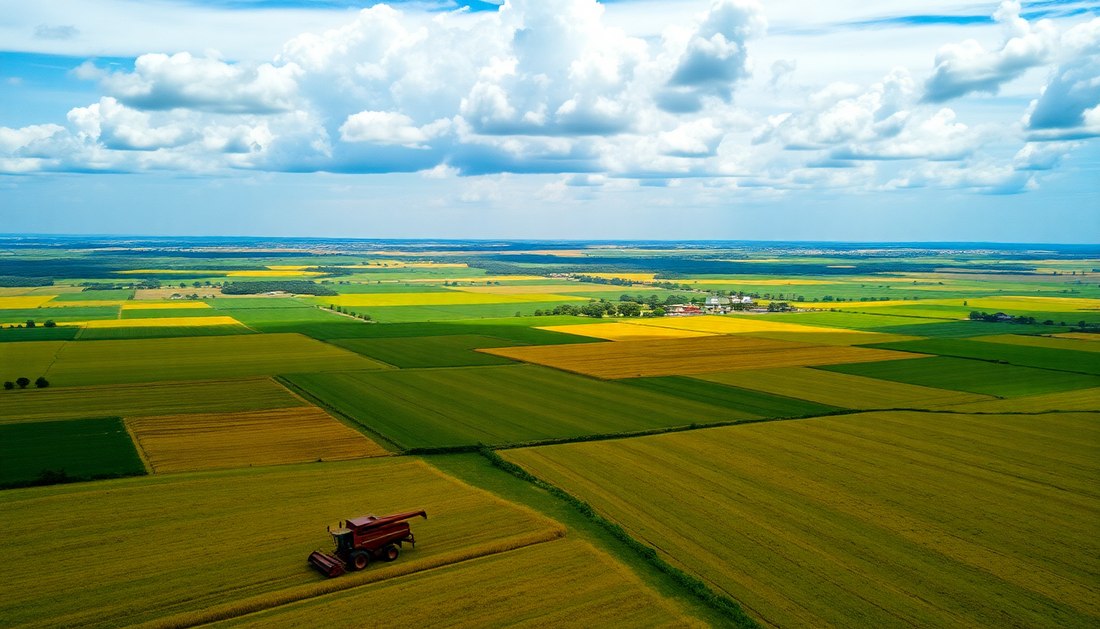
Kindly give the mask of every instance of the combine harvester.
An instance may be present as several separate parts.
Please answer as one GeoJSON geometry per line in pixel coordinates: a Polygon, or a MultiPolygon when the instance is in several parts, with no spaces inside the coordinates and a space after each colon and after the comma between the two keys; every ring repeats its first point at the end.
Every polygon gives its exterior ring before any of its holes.
{"type": "Polygon", "coordinates": [[[336,548],[332,555],[316,550],[308,558],[308,562],[328,577],[334,577],[342,575],[349,571],[361,570],[367,567],[373,559],[392,561],[399,557],[399,548],[405,542],[415,545],[415,539],[407,520],[419,516],[427,519],[425,511],[421,510],[382,517],[371,515],[343,522],[339,529],[329,530],[336,548]]]}

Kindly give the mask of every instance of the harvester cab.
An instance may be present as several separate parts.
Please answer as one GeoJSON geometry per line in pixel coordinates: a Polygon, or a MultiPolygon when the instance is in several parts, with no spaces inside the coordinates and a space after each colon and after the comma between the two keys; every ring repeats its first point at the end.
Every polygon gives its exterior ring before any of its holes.
{"type": "Polygon", "coordinates": [[[308,558],[309,563],[329,577],[339,576],[348,571],[361,570],[367,567],[372,560],[392,561],[398,558],[403,543],[416,544],[408,520],[415,517],[427,518],[425,511],[421,510],[380,517],[370,515],[342,522],[339,528],[329,530],[336,550],[331,554],[315,550],[308,558]]]}

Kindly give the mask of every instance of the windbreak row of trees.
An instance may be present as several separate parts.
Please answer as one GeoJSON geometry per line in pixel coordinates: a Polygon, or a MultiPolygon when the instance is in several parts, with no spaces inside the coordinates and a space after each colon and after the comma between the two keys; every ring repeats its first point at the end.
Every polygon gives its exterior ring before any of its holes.
{"type": "Polygon", "coordinates": [[[260,294],[270,292],[283,292],[297,294],[305,294],[317,296],[335,296],[339,294],[330,288],[307,280],[273,280],[269,281],[251,281],[227,282],[222,289],[223,295],[239,295],[260,294]]]}

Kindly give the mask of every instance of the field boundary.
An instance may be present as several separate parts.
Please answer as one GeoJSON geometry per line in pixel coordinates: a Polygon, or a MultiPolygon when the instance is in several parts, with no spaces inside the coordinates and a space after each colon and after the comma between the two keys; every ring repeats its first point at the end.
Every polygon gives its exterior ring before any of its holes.
{"type": "Polygon", "coordinates": [[[345,425],[367,436],[384,448],[395,454],[407,454],[408,450],[390,438],[368,426],[359,422],[323,400],[318,398],[302,388],[279,375],[270,377],[276,382],[280,384],[294,395],[306,402],[324,410],[345,425]]]}
{"type": "Polygon", "coordinates": [[[667,575],[698,599],[730,620],[734,625],[743,629],[764,629],[757,621],[746,614],[739,603],[727,595],[716,592],[699,579],[670,564],[660,557],[656,550],[632,537],[622,526],[599,514],[592,506],[553,484],[529,473],[523,467],[506,460],[489,448],[483,447],[478,451],[496,467],[547,492],[571,505],[586,518],[600,526],[614,538],[623,543],[656,569],[667,575]]]}

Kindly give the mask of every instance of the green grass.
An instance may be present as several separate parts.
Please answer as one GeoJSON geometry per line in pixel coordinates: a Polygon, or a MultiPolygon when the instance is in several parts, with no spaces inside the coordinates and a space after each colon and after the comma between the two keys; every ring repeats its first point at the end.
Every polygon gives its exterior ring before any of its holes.
{"type": "Polygon", "coordinates": [[[78,338],[79,341],[96,340],[141,339],[199,336],[220,336],[256,333],[243,325],[217,325],[215,326],[180,326],[146,327],[96,328],[85,328],[78,338]]]}
{"type": "Polygon", "coordinates": [[[302,406],[307,403],[270,378],[252,378],[248,379],[195,382],[170,382],[149,384],[55,388],[0,391],[0,424],[18,422],[33,422],[103,416],[137,417],[189,413],[226,413],[302,406]]]}
{"type": "Polygon", "coordinates": [[[510,364],[510,359],[473,351],[476,348],[485,348],[511,346],[515,343],[486,336],[474,335],[453,335],[425,337],[368,339],[336,339],[328,342],[368,357],[402,368],[453,367],[510,364]]]}
{"type": "Polygon", "coordinates": [[[140,473],[146,471],[120,418],[101,418],[29,423],[0,424],[0,484],[16,483],[34,480],[43,470],[58,472],[64,471],[69,477],[91,477],[103,475],[140,473]]]}
{"type": "Polygon", "coordinates": [[[286,373],[382,369],[386,366],[343,349],[299,335],[287,334],[258,334],[209,337],[191,337],[68,342],[54,341],[0,344],[0,378],[9,379],[25,375],[32,380],[43,374],[54,387],[165,381],[235,378],[286,373]]]}
{"type": "Polygon", "coordinates": [[[0,342],[40,341],[61,340],[72,340],[82,328],[75,326],[68,326],[48,328],[39,325],[34,328],[0,328],[0,342]]]}
{"type": "Polygon", "coordinates": [[[836,372],[943,389],[985,394],[1001,397],[1018,397],[1088,388],[1100,386],[1100,377],[1089,375],[1062,372],[958,358],[938,356],[934,357],[870,363],[822,366],[816,368],[836,372]]]}
{"type": "Polygon", "coordinates": [[[120,289],[122,290],[107,290],[85,291],[74,293],[63,293],[50,301],[54,302],[104,301],[123,301],[131,299],[134,295],[134,290],[120,289]]]}
{"type": "Polygon", "coordinates": [[[1003,362],[1008,364],[1095,375],[1100,375],[1100,357],[1092,352],[1046,347],[1028,346],[954,339],[928,339],[924,340],[876,344],[871,347],[972,359],[1003,362]]]}
{"type": "Polygon", "coordinates": [[[0,323],[6,324],[13,323],[22,323],[29,319],[39,324],[43,323],[47,320],[53,320],[57,322],[77,322],[98,319],[113,319],[118,318],[121,306],[73,306],[69,307],[35,308],[31,309],[0,309],[0,323]]]}
{"type": "Polygon", "coordinates": [[[1100,472],[1097,415],[1081,413],[1034,416],[877,412],[793,421],[770,422],[619,440],[507,450],[500,454],[592,505],[597,512],[623,525],[632,536],[655,547],[660,556],[741,602],[747,613],[767,626],[791,628],[851,627],[951,629],[958,627],[1095,627],[1100,620],[1097,494],[1100,472]]]}
{"type": "Polygon", "coordinates": [[[730,386],[683,376],[624,379],[624,384],[689,400],[742,411],[763,417],[796,417],[825,414],[839,410],[837,407],[730,386]]]}
{"type": "Polygon", "coordinates": [[[672,397],[620,384],[587,378],[532,365],[511,365],[491,367],[397,371],[372,374],[300,374],[287,376],[287,380],[404,448],[511,443],[666,428],[698,422],[731,421],[758,417],[748,413],[672,397]]]}

